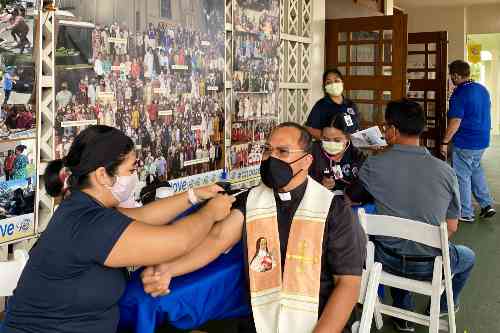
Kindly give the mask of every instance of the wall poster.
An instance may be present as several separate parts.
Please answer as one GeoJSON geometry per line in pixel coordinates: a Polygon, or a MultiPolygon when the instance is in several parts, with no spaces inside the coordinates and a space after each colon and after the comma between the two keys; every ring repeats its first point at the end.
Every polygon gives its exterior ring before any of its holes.
{"type": "Polygon", "coordinates": [[[137,149],[140,180],[144,181],[147,175],[155,175],[164,180],[178,179],[218,170],[224,168],[224,92],[225,42],[224,1],[217,0],[183,1],[167,1],[136,1],[134,6],[130,0],[119,1],[122,15],[117,15],[113,8],[100,7],[99,12],[89,15],[87,7],[93,7],[96,1],[82,0],[75,10],[75,17],[98,17],[88,22],[66,22],[60,17],[57,42],[56,103],[56,149],[58,158],[66,154],[75,136],[88,125],[103,124],[119,128],[134,140],[137,149]],[[150,10],[153,3],[159,4],[157,10],[150,10]]]}
{"type": "Polygon", "coordinates": [[[36,146],[35,92],[35,68],[33,54],[35,15],[34,8],[21,5],[15,6],[7,6],[0,12],[0,76],[2,87],[0,94],[1,105],[0,110],[0,245],[32,236],[35,232],[35,218],[36,160],[36,146]]]}
{"type": "MultiPolygon", "coordinates": [[[[230,170],[251,170],[257,168],[261,161],[262,149],[264,143],[272,129],[277,125],[278,118],[277,97],[279,78],[279,59],[278,52],[280,40],[279,35],[279,0],[259,0],[255,1],[243,0],[235,0],[233,9],[234,29],[233,53],[234,57],[233,86],[233,107],[231,113],[231,144],[227,156],[227,164],[230,170]]],[[[249,173],[255,176],[255,171],[249,173]]]]}
{"type": "Polygon", "coordinates": [[[29,140],[9,141],[4,141],[0,142],[0,237],[0,244],[20,239],[34,235],[35,230],[34,225],[35,194],[36,188],[36,140],[30,138],[29,140]]]}

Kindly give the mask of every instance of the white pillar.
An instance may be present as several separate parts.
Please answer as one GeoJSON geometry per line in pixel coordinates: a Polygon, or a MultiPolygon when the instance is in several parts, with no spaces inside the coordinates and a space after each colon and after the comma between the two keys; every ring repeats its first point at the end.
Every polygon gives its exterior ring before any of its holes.
{"type": "Polygon", "coordinates": [[[392,16],[394,11],[393,12],[394,6],[394,0],[384,0],[384,14],[388,16],[392,16]]]}
{"type": "Polygon", "coordinates": [[[325,69],[325,23],[326,15],[325,0],[313,0],[313,12],[312,16],[313,20],[312,25],[312,38],[313,38],[311,54],[311,85],[310,106],[310,110],[318,100],[324,97],[322,77],[325,69]]]}

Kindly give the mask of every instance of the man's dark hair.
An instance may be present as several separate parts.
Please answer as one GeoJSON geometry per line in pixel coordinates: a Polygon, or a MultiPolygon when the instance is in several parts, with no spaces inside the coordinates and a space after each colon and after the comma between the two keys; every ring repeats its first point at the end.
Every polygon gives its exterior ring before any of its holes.
{"type": "Polygon", "coordinates": [[[305,127],[299,124],[292,122],[284,122],[277,126],[276,129],[283,128],[294,128],[300,131],[299,145],[305,152],[310,153],[312,152],[312,137],[305,127]]]}
{"type": "Polygon", "coordinates": [[[385,114],[385,118],[387,125],[391,125],[395,126],[401,134],[409,136],[418,136],[422,134],[425,129],[426,123],[426,118],[423,109],[420,104],[402,98],[402,100],[390,102],[387,106],[385,114]]]}
{"type": "Polygon", "coordinates": [[[449,64],[449,71],[450,75],[457,74],[464,78],[466,78],[470,77],[470,65],[466,62],[462,60],[456,60],[449,64]]]}
{"type": "Polygon", "coordinates": [[[341,72],[340,72],[338,68],[330,68],[325,71],[323,75],[323,86],[325,82],[328,75],[333,74],[337,75],[339,78],[343,80],[343,76],[341,72]]]}

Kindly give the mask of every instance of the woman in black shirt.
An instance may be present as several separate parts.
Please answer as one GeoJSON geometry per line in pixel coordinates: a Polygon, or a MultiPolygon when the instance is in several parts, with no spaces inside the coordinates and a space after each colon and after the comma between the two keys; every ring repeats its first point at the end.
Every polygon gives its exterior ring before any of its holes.
{"type": "Polygon", "coordinates": [[[105,126],[91,126],[76,137],[67,156],[63,159],[49,163],[44,175],[47,193],[56,196],[67,193],[52,217],[48,226],[30,253],[30,258],[23,272],[13,296],[9,301],[1,333],[92,333],[115,332],[119,318],[118,302],[125,290],[127,273],[125,267],[159,264],[187,253],[204,239],[214,224],[227,216],[234,199],[216,193],[222,190],[219,186],[210,186],[154,202],[141,208],[127,209],[118,208],[120,204],[128,200],[136,185],[136,155],[132,140],[117,129],[105,126]],[[212,198],[200,211],[185,218],[174,225],[166,225],[193,203],[212,198]]]}
{"type": "Polygon", "coordinates": [[[349,135],[356,131],[356,126],[348,121],[347,114],[339,113],[333,119],[330,126],[323,128],[320,141],[313,143],[313,153],[314,161],[310,171],[310,176],[315,180],[319,182],[332,191],[342,191],[358,177],[358,172],[366,157],[360,150],[353,146],[349,135]]]}
{"type": "Polygon", "coordinates": [[[310,133],[315,139],[319,140],[321,136],[323,128],[328,127],[332,122],[334,117],[339,114],[344,114],[349,124],[357,131],[360,122],[358,109],[356,104],[345,96],[344,95],[344,88],[343,77],[341,73],[337,68],[326,70],[323,75],[323,88],[325,96],[316,103],[312,109],[309,115],[305,125],[310,133]]]}

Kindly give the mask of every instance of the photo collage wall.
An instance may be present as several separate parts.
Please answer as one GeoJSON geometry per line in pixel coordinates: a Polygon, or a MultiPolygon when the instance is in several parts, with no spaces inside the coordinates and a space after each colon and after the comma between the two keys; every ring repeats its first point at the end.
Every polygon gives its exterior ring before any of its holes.
{"type": "Polygon", "coordinates": [[[0,14],[0,72],[2,87],[0,91],[0,98],[2,102],[0,112],[0,244],[2,244],[34,235],[34,223],[36,176],[36,130],[34,85],[35,81],[35,68],[33,56],[34,31],[35,13],[33,7],[19,3],[18,5],[6,6],[0,14]]]}
{"type": "MultiPolygon", "coordinates": [[[[144,181],[148,175],[153,175],[162,180],[169,180],[192,176],[224,168],[224,89],[225,41],[224,2],[216,0],[203,0],[181,8],[181,13],[170,20],[158,20],[149,22],[138,31],[133,31],[121,18],[111,25],[101,25],[92,21],[93,28],[66,26],[59,26],[56,62],[61,69],[56,73],[56,149],[58,157],[64,156],[68,151],[75,136],[89,125],[100,124],[117,127],[133,139],[137,149],[140,181],[144,181]],[[199,14],[196,26],[181,23],[184,18],[194,12],[199,14]],[[82,36],[86,36],[88,47],[83,46],[82,36]]],[[[94,1],[83,0],[93,7],[94,1]]]]}
{"type": "MultiPolygon", "coordinates": [[[[116,18],[104,25],[101,21],[62,23],[58,25],[56,53],[56,112],[55,143],[56,159],[66,155],[75,137],[88,126],[98,124],[113,126],[123,131],[135,141],[139,176],[142,184],[151,174],[162,180],[174,181],[197,178],[207,179],[199,176],[257,167],[260,163],[263,143],[277,123],[277,100],[279,80],[279,0],[234,0],[233,14],[234,18],[234,77],[224,79],[225,61],[225,2],[218,0],[194,1],[164,2],[160,14],[149,15],[146,23],[142,17],[140,26],[127,20],[136,15],[116,18]],[[233,81],[232,104],[225,105],[225,79],[233,81]],[[225,139],[226,126],[231,137],[225,139]]],[[[82,7],[93,7],[93,1],[83,0],[82,7]]],[[[229,174],[242,179],[246,174],[229,174]]],[[[254,172],[249,177],[259,176],[254,172]]]]}
{"type": "Polygon", "coordinates": [[[233,72],[233,106],[231,112],[231,143],[227,158],[227,165],[232,170],[250,167],[255,167],[260,164],[263,145],[271,130],[277,125],[278,117],[277,99],[279,80],[279,58],[278,53],[280,40],[279,35],[279,0],[236,0],[234,2],[233,17],[234,22],[233,43],[234,65],[233,72]]]}

